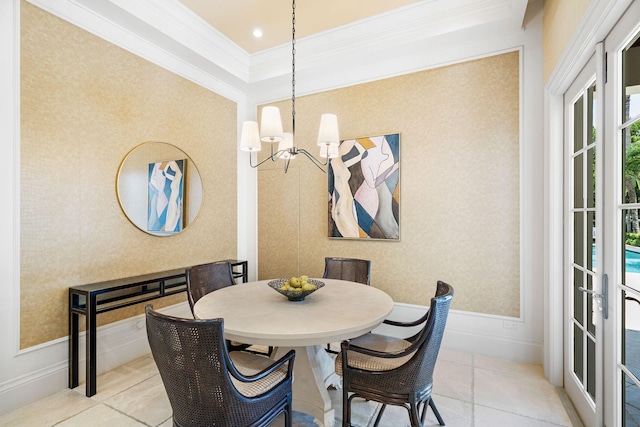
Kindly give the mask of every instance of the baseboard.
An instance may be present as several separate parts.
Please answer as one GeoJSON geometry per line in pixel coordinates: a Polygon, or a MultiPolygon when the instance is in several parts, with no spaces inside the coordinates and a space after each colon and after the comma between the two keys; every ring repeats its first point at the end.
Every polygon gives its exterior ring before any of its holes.
{"type": "MultiPolygon", "coordinates": [[[[0,415],[62,390],[68,387],[68,338],[66,337],[21,351],[15,358],[17,364],[29,364],[34,367],[27,373],[0,383],[0,415]]],[[[97,331],[97,374],[111,370],[150,352],[144,325],[144,314],[99,327],[97,331]]],[[[181,317],[193,317],[186,302],[159,309],[163,313],[181,317]]],[[[79,335],[79,378],[82,387],[85,380],[85,332],[79,335]]]]}
{"type": "MultiPolygon", "coordinates": [[[[509,318],[465,312],[450,311],[442,347],[451,349],[536,364],[542,364],[542,343],[536,343],[530,338],[532,334],[521,319],[509,318]]],[[[15,357],[30,360],[38,360],[31,366],[37,366],[27,374],[11,379],[0,384],[0,414],[7,412],[67,388],[68,372],[68,341],[66,337],[40,346],[25,350],[15,357]]],[[[149,353],[149,349],[144,326],[144,314],[106,325],[98,328],[97,355],[98,374],[111,370],[128,362],[149,353]]],[[[427,307],[397,303],[390,317],[399,320],[417,319],[427,307]]],[[[164,313],[180,317],[192,317],[187,303],[181,303],[159,310],[164,313]]],[[[85,377],[85,336],[83,332],[80,336],[80,380],[82,385],[85,377]]],[[[393,328],[382,325],[375,331],[393,335],[393,328]]]]}
{"type": "MultiPolygon", "coordinates": [[[[541,336],[541,326],[532,325],[519,318],[515,318],[451,310],[448,317],[446,329],[442,344],[443,348],[467,352],[526,363],[543,364],[543,343],[535,340],[535,336],[541,336]]],[[[408,304],[396,303],[390,318],[401,321],[415,320],[423,314],[428,307],[408,304]]],[[[381,325],[375,332],[399,336],[398,328],[394,328],[386,325],[381,325]]],[[[414,328],[404,333],[402,337],[413,335],[420,328],[414,328]]]]}

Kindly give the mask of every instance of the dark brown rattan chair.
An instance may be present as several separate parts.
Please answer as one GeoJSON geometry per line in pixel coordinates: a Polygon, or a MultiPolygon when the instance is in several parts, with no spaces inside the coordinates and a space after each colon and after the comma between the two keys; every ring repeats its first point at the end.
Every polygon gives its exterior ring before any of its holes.
{"type": "MultiPolygon", "coordinates": [[[[235,285],[231,263],[225,261],[221,261],[193,266],[186,269],[187,289],[188,300],[192,313],[195,319],[194,308],[195,304],[200,298],[209,293],[225,287],[235,285]]],[[[238,351],[245,350],[256,353],[270,355],[272,351],[272,347],[266,348],[262,346],[253,346],[249,344],[227,341],[227,346],[229,351],[238,351]]]]}
{"type": "Polygon", "coordinates": [[[424,322],[424,327],[415,335],[406,339],[395,338],[372,333],[341,343],[341,351],[336,360],[336,373],[343,376],[343,427],[350,427],[351,401],[355,396],[383,404],[374,425],[378,426],[386,405],[396,405],[405,407],[408,411],[412,426],[423,426],[428,405],[431,407],[440,425],[445,425],[431,397],[434,369],[445,327],[450,305],[454,292],[452,286],[438,280],[436,294],[432,299],[430,308],[424,316],[414,322],[401,322],[386,320],[386,324],[402,327],[418,326],[424,322]]]}
{"type": "Polygon", "coordinates": [[[370,285],[370,270],[371,264],[370,260],[366,260],[351,258],[327,257],[325,259],[325,268],[323,278],[339,279],[351,281],[370,285]]]}
{"type": "Polygon", "coordinates": [[[292,427],[292,377],[295,354],[294,349],[275,362],[267,357],[243,352],[229,353],[225,345],[223,319],[185,319],[164,315],[153,310],[152,305],[146,305],[146,320],[147,334],[153,357],[158,368],[173,411],[173,427],[228,426],[267,426],[284,412],[285,426],[292,427]]]}
{"type": "MultiPolygon", "coordinates": [[[[371,261],[353,258],[325,257],[325,268],[323,278],[327,278],[345,280],[361,283],[366,285],[370,285],[370,275],[371,261]]],[[[330,353],[336,354],[339,353],[331,348],[331,343],[326,344],[326,351],[330,353]]]]}
{"type": "Polygon", "coordinates": [[[200,298],[209,293],[228,286],[235,285],[231,263],[224,261],[193,266],[186,269],[187,285],[187,289],[188,301],[192,312],[195,318],[194,309],[194,305],[200,298]]]}

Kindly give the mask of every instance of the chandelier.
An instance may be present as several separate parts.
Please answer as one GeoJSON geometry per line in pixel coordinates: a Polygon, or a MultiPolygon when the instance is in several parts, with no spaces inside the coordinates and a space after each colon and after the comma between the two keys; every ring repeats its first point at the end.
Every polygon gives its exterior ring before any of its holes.
{"type": "Polygon", "coordinates": [[[284,160],[284,173],[288,171],[290,161],[301,153],[322,171],[326,173],[325,167],[330,159],[338,156],[339,136],[337,118],[336,114],[323,114],[321,118],[317,144],[320,148],[319,155],[324,161],[318,159],[305,149],[296,147],[295,142],[295,120],[296,116],[295,101],[295,57],[296,51],[295,46],[296,42],[295,33],[295,0],[293,0],[292,9],[292,133],[283,132],[283,128],[279,108],[274,106],[266,106],[262,108],[260,130],[256,121],[244,121],[242,127],[240,149],[249,152],[249,160],[251,168],[256,168],[269,160],[275,162],[280,159],[284,160]],[[271,155],[258,163],[254,165],[252,152],[261,151],[261,142],[267,142],[270,146],[271,155]],[[275,143],[278,143],[277,151],[274,147],[275,143]]]}

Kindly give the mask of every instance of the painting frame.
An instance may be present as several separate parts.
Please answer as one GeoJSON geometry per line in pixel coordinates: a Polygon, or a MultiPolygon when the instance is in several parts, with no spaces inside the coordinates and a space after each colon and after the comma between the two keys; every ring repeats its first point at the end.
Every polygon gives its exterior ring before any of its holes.
{"type": "Polygon", "coordinates": [[[340,145],[338,157],[331,159],[328,169],[328,237],[334,239],[400,241],[400,183],[401,171],[400,148],[400,133],[384,134],[343,140],[340,145]]]}
{"type": "Polygon", "coordinates": [[[162,234],[174,234],[182,231],[184,224],[184,196],[186,159],[177,159],[168,161],[150,162],[148,168],[148,199],[147,222],[147,231],[162,234]]]}

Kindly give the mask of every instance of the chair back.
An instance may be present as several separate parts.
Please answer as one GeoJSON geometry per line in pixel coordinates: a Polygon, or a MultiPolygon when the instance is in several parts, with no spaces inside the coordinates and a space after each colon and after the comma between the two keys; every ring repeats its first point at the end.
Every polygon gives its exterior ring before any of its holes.
{"type": "Polygon", "coordinates": [[[370,272],[371,262],[372,261],[352,258],[326,257],[325,260],[325,268],[323,278],[346,280],[360,283],[370,285],[370,272]]]}
{"type": "Polygon", "coordinates": [[[225,406],[233,405],[235,391],[228,376],[227,367],[229,360],[224,340],[222,319],[210,319],[202,320],[178,318],[164,315],[152,310],[149,305],[146,310],[146,323],[148,339],[151,351],[163,381],[173,411],[174,425],[186,426],[199,425],[232,425],[222,412],[225,406]]]}
{"type": "Polygon", "coordinates": [[[192,266],[186,270],[188,301],[193,315],[194,313],[194,305],[203,296],[213,291],[235,284],[231,263],[224,261],[192,266]]]}
{"type": "Polygon", "coordinates": [[[240,426],[267,427],[281,414],[285,413],[285,426],[291,427],[292,415],[291,411],[293,362],[295,351],[291,351],[277,361],[246,353],[246,357],[237,360],[246,369],[261,372],[246,375],[239,372],[228,352],[225,344],[223,319],[187,319],[168,316],[155,311],[151,305],[145,307],[148,342],[173,411],[173,425],[181,427],[220,426],[240,426]]]}
{"type": "Polygon", "coordinates": [[[444,333],[452,298],[454,292],[452,286],[438,280],[436,293],[431,302],[427,320],[423,329],[417,336],[417,338],[413,345],[417,347],[415,354],[412,358],[406,365],[408,369],[413,372],[409,376],[415,376],[415,389],[430,389],[433,382],[433,373],[444,333]]]}
{"type": "Polygon", "coordinates": [[[391,370],[385,371],[371,371],[361,372],[357,369],[345,369],[344,353],[342,367],[344,383],[350,388],[357,384],[365,384],[369,387],[372,380],[375,385],[374,389],[392,391],[397,394],[408,395],[430,395],[433,382],[433,374],[446,324],[450,305],[453,295],[453,287],[438,280],[436,293],[431,302],[429,311],[419,320],[415,324],[425,323],[421,331],[409,340],[413,343],[403,351],[403,356],[411,357],[401,365],[391,370]]]}

